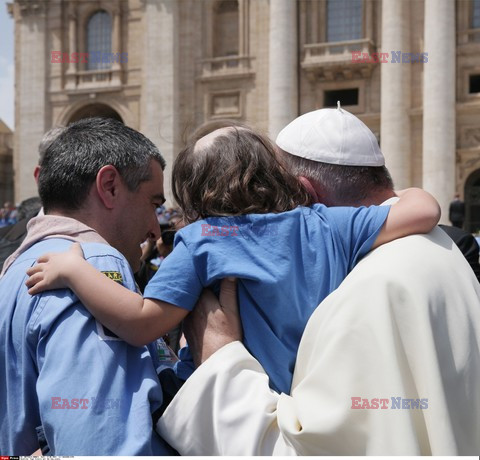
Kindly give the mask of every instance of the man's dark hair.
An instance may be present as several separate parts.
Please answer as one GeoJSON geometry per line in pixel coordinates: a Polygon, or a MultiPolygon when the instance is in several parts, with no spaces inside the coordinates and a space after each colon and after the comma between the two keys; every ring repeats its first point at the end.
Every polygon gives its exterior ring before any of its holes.
{"type": "Polygon", "coordinates": [[[174,197],[182,209],[184,221],[188,223],[210,216],[229,216],[256,213],[274,213],[288,211],[300,205],[309,205],[310,198],[296,177],[284,168],[278,159],[275,149],[267,137],[248,128],[233,127],[214,138],[211,144],[198,148],[193,139],[184,150],[180,152],[174,163],[172,177],[172,189],[174,197]]]}
{"type": "Polygon", "coordinates": [[[43,158],[39,178],[39,192],[46,214],[53,209],[70,210],[77,210],[81,208],[99,171],[103,166],[112,165],[118,170],[124,182],[129,190],[135,191],[141,183],[150,179],[150,164],[152,160],[157,161],[164,170],[165,161],[155,145],[142,134],[118,121],[106,118],[86,118],[73,123],[63,130],[48,147],[43,158]]]}
{"type": "Polygon", "coordinates": [[[388,190],[393,192],[393,182],[389,172],[385,166],[374,167],[372,166],[351,166],[322,163],[296,156],[279,149],[282,159],[288,170],[298,177],[302,176],[316,183],[321,187],[332,202],[328,205],[345,206],[353,206],[370,196],[375,192],[388,190]]]}

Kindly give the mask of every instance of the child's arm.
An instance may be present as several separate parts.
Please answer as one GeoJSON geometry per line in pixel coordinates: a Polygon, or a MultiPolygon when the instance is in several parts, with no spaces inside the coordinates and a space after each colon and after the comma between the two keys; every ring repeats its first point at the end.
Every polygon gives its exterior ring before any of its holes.
{"type": "Polygon", "coordinates": [[[395,239],[414,234],[428,233],[433,229],[438,222],[440,218],[441,211],[438,203],[432,195],[422,189],[414,188],[413,187],[396,193],[400,198],[398,202],[392,205],[386,220],[372,247],[372,249],[395,239]]]}
{"type": "Polygon", "coordinates": [[[29,269],[26,274],[30,276],[26,283],[31,295],[47,290],[69,287],[76,294],[93,316],[109,329],[133,346],[142,346],[149,343],[165,334],[174,327],[179,324],[188,313],[188,310],[157,300],[145,299],[140,295],[122,286],[99,272],[83,258],[83,253],[79,244],[74,244],[68,252],[56,254],[52,253],[43,255],[38,259],[38,263],[29,269]]]}

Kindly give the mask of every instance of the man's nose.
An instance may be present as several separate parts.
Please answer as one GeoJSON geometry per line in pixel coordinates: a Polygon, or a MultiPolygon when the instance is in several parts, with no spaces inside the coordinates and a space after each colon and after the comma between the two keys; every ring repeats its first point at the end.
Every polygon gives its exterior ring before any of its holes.
{"type": "Polygon", "coordinates": [[[155,214],[154,220],[153,218],[152,223],[148,237],[154,240],[155,241],[160,238],[161,234],[161,232],[160,225],[156,216],[155,214]]]}

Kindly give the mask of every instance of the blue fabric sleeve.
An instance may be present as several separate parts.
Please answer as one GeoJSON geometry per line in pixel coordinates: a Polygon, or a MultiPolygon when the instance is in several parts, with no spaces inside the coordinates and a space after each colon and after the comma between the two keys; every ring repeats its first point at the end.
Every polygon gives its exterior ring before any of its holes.
{"type": "Polygon", "coordinates": [[[349,271],[357,264],[360,259],[370,251],[377,237],[385,222],[391,207],[386,205],[384,206],[375,206],[354,208],[348,207],[334,207],[328,208],[329,213],[334,222],[340,239],[346,252],[345,253],[349,261],[349,271]]]}
{"type": "Polygon", "coordinates": [[[195,370],[195,366],[193,360],[193,358],[190,352],[188,345],[179,350],[178,356],[179,360],[175,364],[173,369],[178,378],[183,380],[187,380],[192,374],[195,370]]]}
{"type": "Polygon", "coordinates": [[[195,268],[192,257],[187,247],[183,241],[179,241],[174,248],[172,252],[162,263],[158,270],[145,288],[144,297],[167,302],[181,308],[191,311],[194,307],[201,295],[204,286],[203,286],[195,268]]]}

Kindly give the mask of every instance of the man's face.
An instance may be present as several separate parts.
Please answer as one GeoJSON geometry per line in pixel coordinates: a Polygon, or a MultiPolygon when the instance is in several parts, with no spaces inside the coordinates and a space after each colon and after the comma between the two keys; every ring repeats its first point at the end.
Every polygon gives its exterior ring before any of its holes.
{"type": "Polygon", "coordinates": [[[160,165],[157,161],[151,161],[151,179],[140,184],[136,191],[132,192],[125,188],[123,201],[116,223],[116,232],[115,241],[112,245],[118,249],[124,255],[134,271],[138,270],[140,266],[141,249],[140,246],[147,238],[159,239],[160,235],[160,229],[155,210],[164,202],[163,181],[163,172],[160,165]]]}

